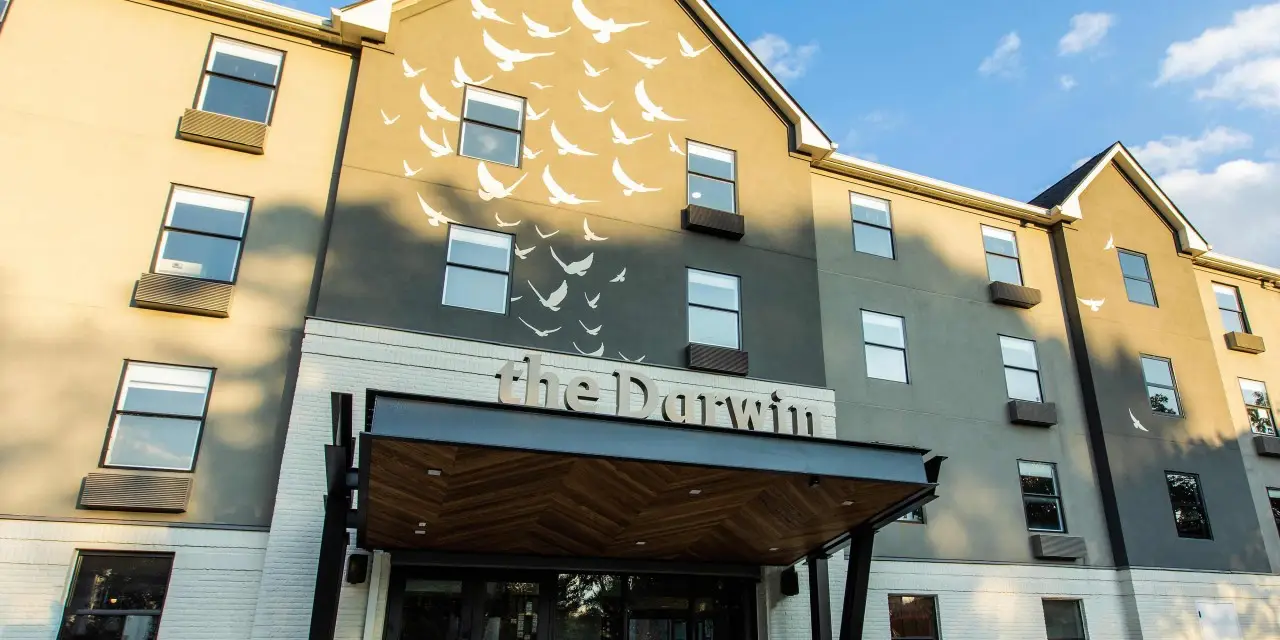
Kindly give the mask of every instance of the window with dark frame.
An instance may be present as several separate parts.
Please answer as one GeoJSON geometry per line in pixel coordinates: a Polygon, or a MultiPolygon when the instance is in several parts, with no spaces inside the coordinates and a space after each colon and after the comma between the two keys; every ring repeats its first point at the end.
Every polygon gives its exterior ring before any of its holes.
{"type": "Polygon", "coordinates": [[[1277,436],[1274,418],[1265,382],[1240,378],[1239,382],[1242,395],[1252,432],[1260,435],[1277,436]]]}
{"type": "Polygon", "coordinates": [[[895,260],[891,206],[889,201],[851,192],[850,199],[855,251],[895,260]]]}
{"type": "Polygon", "coordinates": [[[197,109],[266,124],[270,122],[275,100],[284,56],[283,52],[225,38],[216,35],[211,43],[196,104],[197,109]]]}
{"type": "Polygon", "coordinates": [[[865,358],[868,377],[884,380],[909,384],[907,361],[907,348],[905,342],[905,321],[902,317],[862,310],[862,318],[865,358]]]}
{"type": "MultiPolygon", "coordinates": [[[[501,314],[506,314],[510,295],[509,283],[511,267],[513,238],[506,234],[451,224],[449,231],[442,301],[443,305],[501,314]]],[[[553,296],[554,292],[548,291],[542,295],[553,296]]]]}
{"type": "Polygon", "coordinates": [[[1079,600],[1057,599],[1042,599],[1046,630],[1046,640],[1087,640],[1087,634],[1083,612],[1083,603],[1079,600]]]}
{"type": "Polygon", "coordinates": [[[213,369],[128,361],[124,371],[103,458],[103,466],[181,471],[191,471],[193,467],[207,411],[209,393],[214,373],[213,369]]]}
{"type": "Polygon", "coordinates": [[[1198,539],[1212,539],[1212,534],[1199,478],[1196,474],[1174,472],[1165,472],[1178,537],[1198,539]]]}
{"type": "Polygon", "coordinates": [[[523,129],[525,122],[525,100],[519,97],[487,90],[467,85],[465,93],[458,155],[499,163],[510,166],[519,166],[523,147],[523,129]]]}
{"type": "Polygon", "coordinates": [[[1267,491],[1269,503],[1275,524],[1276,524],[1278,533],[1280,533],[1280,489],[1274,488],[1268,488],[1267,491]]]}
{"type": "Polygon", "coordinates": [[[1034,341],[1004,336],[999,336],[1008,396],[1012,399],[1034,402],[1043,402],[1043,396],[1036,349],[1036,345],[1034,341]]]}
{"type": "Polygon", "coordinates": [[[1212,287],[1225,332],[1233,332],[1250,333],[1238,287],[1213,283],[1212,287]]]}
{"type": "Polygon", "coordinates": [[[1143,355],[1140,359],[1148,395],[1150,406],[1153,412],[1176,416],[1183,415],[1177,390],[1171,360],[1160,357],[1143,355]]]}
{"type": "Polygon", "coordinates": [[[0,25],[4,22],[10,2],[10,0],[0,0],[0,25]]]}
{"type": "Polygon", "coordinates": [[[1119,249],[1118,254],[1124,282],[1128,299],[1132,302],[1152,306],[1158,306],[1148,262],[1147,257],[1140,253],[1119,249]]]}
{"type": "Polygon", "coordinates": [[[1059,485],[1056,476],[1056,466],[1052,463],[1018,460],[1018,466],[1025,513],[1028,529],[1034,531],[1063,533],[1067,531],[1062,511],[1062,500],[1059,485]]]}
{"type": "Polygon", "coordinates": [[[736,152],[688,140],[687,150],[688,204],[695,205],[737,214],[736,173],[736,152]]]}
{"type": "Polygon", "coordinates": [[[1020,265],[1020,260],[1016,236],[1013,231],[981,225],[981,229],[989,279],[994,282],[1002,282],[1022,286],[1023,282],[1020,265]]]}
{"type": "Polygon", "coordinates": [[[64,609],[58,640],[154,640],[157,636],[166,597],[174,556],[165,554],[82,551],[78,555],[73,580],[64,609]]]}
{"type": "Polygon", "coordinates": [[[891,637],[896,640],[936,640],[940,637],[939,626],[935,596],[909,595],[889,595],[888,599],[891,637]]]}
{"type": "Polygon", "coordinates": [[[740,281],[739,277],[692,269],[688,270],[688,327],[690,343],[704,344],[734,349],[741,349],[740,326],[740,281]]]}
{"type": "Polygon", "coordinates": [[[172,190],[152,268],[152,272],[225,282],[234,282],[237,274],[251,203],[251,198],[175,185],[172,190]]]}
{"type": "Polygon", "coordinates": [[[907,523],[924,524],[925,520],[924,507],[922,506],[908,512],[897,518],[897,521],[907,523]]]}

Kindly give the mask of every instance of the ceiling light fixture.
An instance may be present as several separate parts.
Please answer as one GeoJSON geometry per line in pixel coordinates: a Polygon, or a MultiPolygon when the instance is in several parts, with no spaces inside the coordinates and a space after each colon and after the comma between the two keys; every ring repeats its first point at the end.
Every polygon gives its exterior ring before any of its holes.
{"type": "Polygon", "coordinates": [[[420,530],[415,530],[414,533],[416,535],[425,535],[426,531],[424,530],[418,529],[420,530]]]}
{"type": "Polygon", "coordinates": [[[842,502],[842,506],[850,506],[854,504],[854,502],[850,500],[846,500],[842,502]]]}
{"type": "Polygon", "coordinates": [[[779,550],[779,548],[777,547],[772,547],[768,549],[770,550],[768,551],[775,552],[779,550]]]}
{"type": "Polygon", "coordinates": [[[638,541],[634,544],[636,544],[636,546],[643,546],[647,543],[644,541],[638,541]]]}
{"type": "Polygon", "coordinates": [[[693,496],[700,495],[703,491],[699,489],[693,489],[689,491],[689,495],[693,496]]]}
{"type": "Polygon", "coordinates": [[[427,473],[428,473],[429,476],[438,476],[442,475],[442,470],[438,469],[428,469],[427,473]]]}
{"type": "Polygon", "coordinates": [[[419,527],[423,527],[427,526],[427,523],[425,522],[420,522],[416,525],[419,527]]]}

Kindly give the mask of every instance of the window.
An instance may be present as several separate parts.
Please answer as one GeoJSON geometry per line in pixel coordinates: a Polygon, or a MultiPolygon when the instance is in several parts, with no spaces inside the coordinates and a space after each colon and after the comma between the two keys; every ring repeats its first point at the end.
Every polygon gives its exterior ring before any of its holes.
{"type": "Polygon", "coordinates": [[[1062,514],[1062,504],[1059,487],[1057,483],[1055,464],[1020,460],[1018,466],[1025,513],[1028,527],[1030,531],[1067,532],[1062,514]]]}
{"type": "Polygon", "coordinates": [[[1046,628],[1046,640],[1087,640],[1081,600],[1064,600],[1046,599],[1042,601],[1046,628]]]}
{"type": "Polygon", "coordinates": [[[923,507],[918,507],[897,518],[897,521],[909,523],[924,524],[925,520],[924,511],[923,507]]]}
{"type": "Polygon", "coordinates": [[[212,369],[174,366],[130,361],[126,363],[104,459],[104,466],[188,471],[192,469],[207,409],[207,402],[213,375],[212,369]]]}
{"type": "Polygon", "coordinates": [[[904,322],[902,317],[871,312],[863,310],[862,315],[865,354],[868,377],[904,383],[908,383],[904,322]]]}
{"type": "Polygon", "coordinates": [[[888,596],[891,638],[903,640],[937,640],[939,637],[936,601],[933,596],[919,596],[892,595],[888,596]]]}
{"type": "Polygon", "coordinates": [[[1272,488],[1268,488],[1267,490],[1269,502],[1274,520],[1276,524],[1278,532],[1280,532],[1280,489],[1272,488]]]}
{"type": "Polygon", "coordinates": [[[465,156],[519,167],[522,147],[522,136],[525,112],[524,99],[471,86],[466,86],[459,154],[465,156]]]}
{"type": "Polygon", "coordinates": [[[445,305],[502,314],[506,314],[509,297],[509,277],[511,265],[512,239],[510,235],[460,226],[451,225],[447,253],[443,301],[445,305]]]}
{"type": "Polygon", "coordinates": [[[172,190],[161,237],[152,268],[152,272],[227,282],[235,280],[251,202],[249,198],[178,186],[174,186],[172,190]]]}
{"type": "Polygon", "coordinates": [[[9,2],[9,0],[0,0],[0,23],[3,23],[5,17],[7,13],[9,2]]]}
{"type": "Polygon", "coordinates": [[[1141,356],[1141,362],[1151,408],[1155,412],[1176,416],[1181,415],[1180,401],[1177,392],[1170,360],[1163,358],[1151,356],[1141,356]]]}
{"type": "Polygon", "coordinates": [[[1251,429],[1254,433],[1272,436],[1277,435],[1274,419],[1266,387],[1263,382],[1240,378],[1239,382],[1241,391],[1248,415],[1251,429]]]}
{"type": "Polygon", "coordinates": [[[701,206],[737,214],[736,199],[736,154],[732,151],[690,141],[687,145],[688,193],[688,204],[701,206]]]}
{"type": "Polygon", "coordinates": [[[1034,402],[1042,402],[1043,398],[1035,342],[1006,336],[999,336],[1006,381],[1006,385],[1009,398],[1034,402]]]}
{"type": "Polygon", "coordinates": [[[995,282],[1003,282],[1021,286],[1023,282],[1020,267],[1018,248],[1015,233],[1009,230],[990,227],[984,225],[981,227],[989,279],[995,282]]]}
{"type": "Polygon", "coordinates": [[[1128,299],[1133,302],[1153,306],[1157,306],[1152,280],[1146,256],[1142,254],[1123,250],[1118,250],[1121,268],[1128,299]]]}
{"type": "Polygon", "coordinates": [[[740,350],[739,301],[740,281],[738,277],[697,270],[688,269],[689,342],[717,346],[740,350]]]}
{"type": "Polygon", "coordinates": [[[173,561],[173,555],[94,552],[81,552],[77,560],[74,578],[65,608],[58,640],[154,640],[157,635],[173,561]]]}
{"type": "Polygon", "coordinates": [[[1173,472],[1165,472],[1178,536],[1184,538],[1211,539],[1212,536],[1198,476],[1192,474],[1173,472]]]}
{"type": "Polygon", "coordinates": [[[1249,333],[1248,326],[1237,287],[1213,283],[1213,290],[1225,332],[1234,332],[1249,333]]]}
{"type": "Polygon", "coordinates": [[[854,247],[856,251],[891,259],[895,258],[892,230],[892,219],[889,201],[850,192],[851,209],[853,221],[854,247]]]}
{"type": "Polygon", "coordinates": [[[210,49],[196,105],[196,109],[268,124],[273,109],[284,53],[278,51],[214,36],[210,49]]]}

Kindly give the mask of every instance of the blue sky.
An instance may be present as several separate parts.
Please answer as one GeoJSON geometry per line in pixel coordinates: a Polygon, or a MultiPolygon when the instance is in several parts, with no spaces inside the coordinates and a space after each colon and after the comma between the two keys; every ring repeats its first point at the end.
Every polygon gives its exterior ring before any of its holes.
{"type": "MultiPolygon", "coordinates": [[[[1008,197],[1027,200],[1071,170],[1075,164],[1118,140],[1124,142],[1219,251],[1280,267],[1280,0],[1132,0],[1108,3],[995,0],[711,0],[730,25],[753,46],[843,152],[1008,197]]],[[[294,0],[286,4],[327,14],[327,4],[316,0],[294,0]]],[[[512,0],[489,0],[496,7],[512,0]]]]}

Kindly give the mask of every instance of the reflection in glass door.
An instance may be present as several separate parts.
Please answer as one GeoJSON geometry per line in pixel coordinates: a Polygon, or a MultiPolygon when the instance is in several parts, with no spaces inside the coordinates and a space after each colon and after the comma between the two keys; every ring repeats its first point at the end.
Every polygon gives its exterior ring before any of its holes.
{"type": "Polygon", "coordinates": [[[483,594],[483,602],[481,609],[483,635],[480,640],[538,640],[539,596],[540,587],[538,583],[528,582],[486,582],[483,594]]]}
{"type": "Polygon", "coordinates": [[[463,627],[463,582],[455,580],[432,580],[410,579],[405,581],[402,603],[400,640],[467,640],[463,627]]]}

